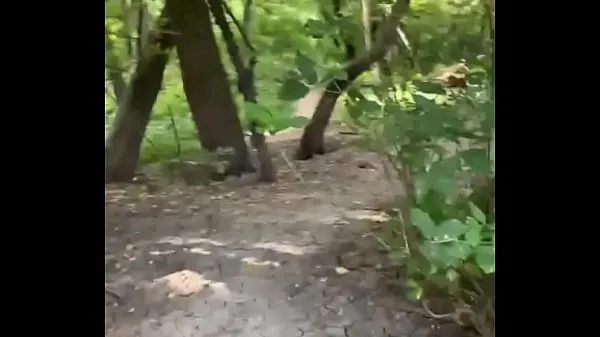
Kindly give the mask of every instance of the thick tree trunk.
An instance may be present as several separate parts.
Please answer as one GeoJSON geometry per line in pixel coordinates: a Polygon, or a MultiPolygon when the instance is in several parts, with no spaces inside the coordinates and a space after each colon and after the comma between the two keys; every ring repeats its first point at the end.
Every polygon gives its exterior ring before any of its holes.
{"type": "Polygon", "coordinates": [[[116,117],[105,150],[105,177],[107,182],[118,181],[130,181],[134,177],[140,152],[141,143],[155,102],[161,86],[164,71],[168,58],[168,50],[173,47],[173,36],[164,32],[168,30],[168,23],[164,18],[164,10],[163,12],[160,29],[151,39],[150,48],[158,47],[158,51],[148,52],[139,61],[126,94],[119,106],[116,117]]]}
{"type": "Polygon", "coordinates": [[[219,147],[232,147],[235,153],[230,163],[227,173],[239,175],[243,172],[254,171],[244,139],[242,129],[225,70],[223,66],[213,30],[208,6],[205,1],[189,0],[167,0],[166,6],[175,35],[175,43],[180,63],[184,91],[197,129],[200,141],[205,150],[214,151],[219,147]]]}
{"type": "Polygon", "coordinates": [[[324,137],[325,131],[338,98],[351,84],[360,74],[370,69],[373,63],[383,58],[389,49],[396,41],[396,29],[399,20],[409,9],[410,0],[397,0],[392,7],[392,12],[384,21],[381,28],[381,36],[370,51],[350,63],[346,69],[349,78],[343,80],[336,79],[329,83],[315,110],[310,123],[305,128],[295,158],[299,160],[307,160],[312,158],[314,154],[325,154],[324,137]]]}

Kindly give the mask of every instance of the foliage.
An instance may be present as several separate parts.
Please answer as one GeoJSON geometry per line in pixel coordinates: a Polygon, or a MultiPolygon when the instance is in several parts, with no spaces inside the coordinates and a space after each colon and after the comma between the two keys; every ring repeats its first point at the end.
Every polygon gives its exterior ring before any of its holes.
{"type": "Polygon", "coordinates": [[[488,195],[483,204],[474,198],[476,186],[470,186],[469,181],[481,176],[494,178],[494,169],[491,154],[492,135],[494,126],[494,113],[490,82],[483,68],[473,68],[469,74],[469,87],[465,89],[445,89],[441,84],[425,80],[416,80],[409,83],[404,90],[395,97],[381,97],[376,101],[368,98],[358,89],[349,92],[349,114],[357,127],[373,147],[386,156],[400,178],[409,189],[409,202],[411,206],[403,209],[389,224],[390,258],[395,262],[407,266],[410,278],[409,293],[417,300],[432,290],[442,290],[452,296],[461,307],[475,306],[480,299],[488,295],[484,292],[474,292],[464,284],[474,283],[479,286],[485,279],[485,275],[495,274],[495,224],[492,206],[487,214],[480,209],[493,203],[493,195],[488,195]],[[459,178],[468,176],[466,183],[459,178]]]}
{"type": "MultiPolygon", "coordinates": [[[[400,207],[398,215],[390,221],[386,237],[392,261],[407,267],[409,274],[409,293],[416,300],[433,291],[442,291],[452,297],[457,305],[457,309],[471,313],[473,323],[482,335],[487,335],[493,322],[485,319],[491,313],[471,308],[482,308],[481,302],[492,296],[482,285],[495,274],[495,221],[493,215],[493,192],[482,199],[478,197],[481,186],[472,183],[482,177],[486,187],[493,181],[494,171],[492,154],[494,122],[493,65],[488,56],[491,43],[486,32],[484,13],[478,1],[461,0],[440,2],[424,1],[412,1],[411,14],[406,23],[414,48],[415,68],[407,69],[405,62],[398,62],[392,73],[395,94],[388,94],[388,90],[378,90],[363,79],[356,82],[347,92],[345,103],[349,125],[362,135],[369,146],[384,155],[396,174],[409,190],[408,207],[400,207]],[[453,87],[439,81],[450,67],[442,67],[460,59],[469,61],[470,69],[464,64],[451,68],[468,70],[465,87],[453,87]],[[416,70],[434,70],[430,76],[424,75],[416,70]]],[[[341,61],[323,71],[315,70],[316,61],[305,60],[303,54],[296,57],[296,69],[287,73],[279,93],[280,99],[295,100],[304,95],[315,82],[322,83],[332,77],[345,75],[339,72],[341,61]],[[317,77],[315,73],[328,74],[317,77]]],[[[311,34],[326,32],[335,28],[325,20],[310,20],[311,34]]]]}
{"type": "MultiPolygon", "coordinates": [[[[342,77],[346,74],[340,70],[345,62],[343,49],[338,48],[325,34],[338,32],[351,37],[360,47],[361,41],[359,2],[348,2],[342,9],[342,18],[333,18],[330,3],[310,0],[302,0],[287,4],[272,0],[254,0],[251,40],[259,52],[256,70],[256,83],[259,100],[258,106],[244,103],[235,86],[235,74],[225,54],[224,44],[216,25],[215,31],[231,81],[231,89],[235,95],[242,122],[255,113],[269,132],[276,132],[287,127],[300,127],[307,121],[300,118],[292,118],[292,98],[300,97],[311,88],[320,86],[333,77],[342,77]],[[300,69],[304,85],[295,87],[298,74],[295,69],[300,69]],[[282,96],[282,83],[287,83],[286,96],[282,96]],[[314,39],[315,34],[326,36],[320,39],[314,39]]],[[[475,41],[480,34],[481,10],[470,2],[468,7],[466,0],[452,1],[412,0],[412,14],[406,20],[408,34],[415,47],[421,69],[431,69],[436,64],[447,64],[461,57],[469,61],[475,58],[474,48],[457,48],[463,40],[475,41]],[[448,33],[453,23],[456,28],[448,33]]],[[[170,116],[174,117],[179,136],[181,153],[195,153],[199,147],[183,91],[176,57],[172,57],[165,73],[163,89],[156,102],[152,119],[142,147],[142,162],[174,158],[177,154],[170,116]]],[[[132,1],[109,0],[106,4],[106,24],[115,47],[110,51],[118,58],[123,77],[127,80],[136,61],[129,52],[131,43],[136,37],[132,1]]],[[[106,129],[112,124],[115,108],[110,81],[106,80],[106,129]]],[[[155,20],[163,5],[164,1],[144,1],[155,20]]],[[[236,17],[242,18],[244,0],[230,0],[229,4],[236,17]]],[[[403,62],[392,62],[395,73],[400,74],[405,68],[403,62]]],[[[339,105],[337,114],[343,118],[346,114],[344,106],[339,105]]],[[[358,82],[369,80],[371,75],[365,74],[358,82]]],[[[379,7],[389,6],[383,0],[379,7]]],[[[474,42],[468,45],[478,45],[474,42]]]]}

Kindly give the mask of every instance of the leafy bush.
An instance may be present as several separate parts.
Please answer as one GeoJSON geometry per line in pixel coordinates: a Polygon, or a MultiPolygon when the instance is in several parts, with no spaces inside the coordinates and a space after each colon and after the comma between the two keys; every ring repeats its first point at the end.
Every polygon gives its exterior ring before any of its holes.
{"type": "MultiPolygon", "coordinates": [[[[470,320],[482,335],[489,335],[494,322],[482,317],[493,316],[493,305],[485,305],[486,312],[477,311],[481,301],[493,300],[493,296],[483,284],[495,274],[495,227],[493,197],[494,172],[492,154],[494,121],[493,90],[486,71],[481,66],[469,70],[467,88],[447,88],[436,82],[425,79],[410,81],[405,88],[394,97],[379,95],[376,100],[366,96],[359,87],[349,91],[346,104],[354,125],[372,147],[382,154],[406,190],[404,200],[398,204],[398,214],[389,222],[387,239],[392,261],[407,267],[410,280],[408,284],[410,295],[415,299],[439,290],[451,296],[457,306],[457,312],[470,314],[470,320]]],[[[461,324],[464,318],[456,317],[461,324]]]]}

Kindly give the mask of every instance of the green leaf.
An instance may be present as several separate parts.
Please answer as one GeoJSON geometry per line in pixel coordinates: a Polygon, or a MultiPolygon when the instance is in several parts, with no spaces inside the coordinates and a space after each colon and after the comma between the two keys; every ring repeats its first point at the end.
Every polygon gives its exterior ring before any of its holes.
{"type": "Polygon", "coordinates": [[[444,221],[437,226],[435,237],[438,240],[445,240],[452,239],[456,240],[468,230],[467,226],[460,221],[456,219],[450,219],[444,221]]]}
{"type": "Polygon", "coordinates": [[[339,80],[344,81],[348,80],[348,75],[347,71],[343,68],[339,69],[337,69],[333,74],[333,78],[339,80]]]}
{"type": "Polygon", "coordinates": [[[453,156],[435,162],[431,165],[428,171],[428,176],[432,179],[454,179],[457,170],[459,166],[459,157],[453,156]]]}
{"type": "Polygon", "coordinates": [[[348,98],[351,102],[355,102],[359,100],[363,100],[366,99],[364,95],[363,95],[361,91],[354,87],[350,87],[346,92],[346,94],[348,98]]]}
{"type": "Polygon", "coordinates": [[[371,113],[380,111],[381,110],[381,106],[376,102],[371,100],[365,99],[366,100],[362,100],[358,101],[358,104],[363,111],[367,113],[371,113]]]}
{"type": "Polygon", "coordinates": [[[288,121],[288,127],[298,128],[302,128],[306,126],[310,121],[310,118],[308,118],[304,116],[292,116],[288,121]]]}
{"type": "Polygon", "coordinates": [[[408,279],[406,283],[407,291],[407,295],[409,299],[416,301],[420,299],[422,297],[423,293],[423,289],[416,281],[412,279],[408,279]]]}
{"type": "Polygon", "coordinates": [[[486,216],[474,203],[470,201],[468,205],[471,211],[471,213],[473,216],[479,223],[484,224],[486,223],[486,216]]]}
{"type": "Polygon", "coordinates": [[[269,125],[274,116],[270,113],[269,109],[257,103],[249,102],[244,102],[244,109],[248,120],[254,120],[258,121],[260,125],[269,125]]]}
{"type": "Polygon", "coordinates": [[[423,95],[416,94],[412,96],[415,103],[416,108],[418,111],[422,111],[429,112],[438,109],[438,107],[436,103],[432,100],[428,98],[423,96],[423,95]]]}
{"type": "Polygon", "coordinates": [[[417,118],[418,131],[425,137],[432,137],[437,138],[443,136],[446,134],[443,120],[439,116],[439,114],[432,110],[429,110],[422,115],[417,118]]]}
{"type": "Polygon", "coordinates": [[[490,173],[490,163],[486,149],[470,149],[460,153],[460,156],[464,162],[473,172],[486,175],[490,173]]]}
{"type": "Polygon", "coordinates": [[[386,103],[384,107],[384,112],[386,115],[397,116],[401,115],[403,113],[402,108],[399,104],[393,103],[386,103]]]}
{"type": "Polygon", "coordinates": [[[487,76],[485,69],[481,67],[475,67],[477,68],[472,68],[467,75],[467,79],[469,84],[474,84],[479,85],[483,84],[486,80],[487,76]]]}
{"type": "Polygon", "coordinates": [[[456,197],[458,190],[455,178],[455,173],[458,167],[459,162],[457,157],[453,156],[433,163],[430,167],[427,173],[427,178],[431,188],[442,193],[452,199],[456,197]]]}
{"type": "Polygon", "coordinates": [[[267,127],[270,134],[275,134],[280,131],[288,128],[289,126],[289,119],[285,118],[275,118],[271,120],[267,127]]]}
{"type": "Polygon", "coordinates": [[[430,241],[425,241],[420,248],[421,253],[432,263],[444,268],[457,266],[468,257],[471,251],[469,246],[465,243],[461,242],[455,242],[437,243],[430,241]]]}
{"type": "Polygon", "coordinates": [[[319,37],[327,34],[329,30],[329,25],[325,22],[317,20],[312,19],[308,19],[305,24],[305,26],[308,32],[306,32],[312,36],[314,36],[319,37]]]}
{"type": "Polygon", "coordinates": [[[465,239],[468,244],[472,247],[476,247],[480,244],[481,240],[481,227],[471,227],[465,234],[465,239]]]}
{"type": "Polygon", "coordinates": [[[310,58],[298,51],[296,54],[296,58],[295,62],[298,69],[304,80],[309,84],[316,84],[318,81],[318,76],[315,68],[316,66],[315,62],[310,58]]]}
{"type": "Polygon", "coordinates": [[[429,239],[433,238],[436,232],[436,226],[435,224],[428,214],[418,208],[411,208],[411,214],[412,224],[419,229],[422,234],[425,238],[429,239]]]}
{"type": "Polygon", "coordinates": [[[357,122],[359,119],[363,114],[363,109],[358,105],[353,103],[346,105],[346,109],[349,116],[353,121],[353,122],[357,122]]]}
{"type": "Polygon", "coordinates": [[[295,101],[300,99],[304,97],[309,92],[309,88],[302,82],[295,79],[286,79],[283,83],[278,93],[278,98],[285,101],[295,101]]]}
{"type": "Polygon", "coordinates": [[[289,40],[290,39],[282,38],[275,38],[275,39],[270,45],[270,51],[275,54],[279,54],[285,52],[287,52],[290,47],[291,49],[291,44],[289,40]]]}
{"type": "Polygon", "coordinates": [[[446,92],[444,88],[440,83],[421,80],[415,80],[414,82],[413,80],[413,85],[420,91],[425,93],[438,94],[444,95],[446,92]]]}
{"type": "Polygon", "coordinates": [[[454,242],[446,243],[442,244],[445,248],[444,253],[449,256],[449,260],[453,262],[452,266],[455,266],[467,259],[471,253],[471,247],[465,242],[459,241],[454,242]]]}
{"type": "Polygon", "coordinates": [[[398,124],[393,116],[384,116],[383,121],[383,135],[385,144],[395,144],[404,136],[404,131],[402,127],[398,124]]]}
{"type": "Polygon", "coordinates": [[[494,273],[495,271],[495,257],[494,248],[491,246],[478,246],[475,251],[475,260],[479,267],[487,274],[494,273]]]}
{"type": "Polygon", "coordinates": [[[431,189],[435,190],[443,194],[449,198],[453,200],[456,196],[458,191],[457,186],[455,181],[451,179],[442,178],[438,179],[428,179],[431,189]]]}

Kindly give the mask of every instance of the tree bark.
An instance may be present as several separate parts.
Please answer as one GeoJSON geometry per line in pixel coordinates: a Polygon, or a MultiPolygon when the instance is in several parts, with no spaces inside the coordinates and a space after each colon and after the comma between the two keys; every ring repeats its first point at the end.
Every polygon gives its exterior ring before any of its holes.
{"type": "Polygon", "coordinates": [[[371,50],[361,56],[353,61],[346,67],[347,79],[336,79],[330,82],[327,87],[317,106],[309,124],[305,127],[295,158],[299,160],[307,160],[312,158],[314,154],[325,154],[324,139],[324,133],[338,98],[352,83],[361,74],[369,69],[377,61],[383,58],[389,49],[396,41],[396,29],[399,19],[409,10],[410,0],[397,0],[392,7],[391,14],[383,21],[381,29],[381,34],[371,50]]]}
{"type": "Polygon", "coordinates": [[[118,58],[114,52],[114,45],[110,39],[109,32],[107,27],[105,27],[105,57],[107,68],[108,75],[113,88],[113,93],[114,93],[117,104],[120,104],[127,88],[125,80],[122,73],[122,68],[118,58]]]}
{"type": "Polygon", "coordinates": [[[225,70],[223,66],[213,30],[208,6],[205,1],[189,0],[166,0],[166,7],[173,29],[176,33],[174,38],[181,69],[183,86],[202,147],[209,151],[214,151],[221,147],[228,147],[233,148],[235,154],[231,159],[226,173],[239,175],[243,172],[249,172],[254,171],[244,139],[240,122],[225,70]]]}
{"type": "Polygon", "coordinates": [[[168,59],[168,52],[173,46],[173,36],[164,32],[170,28],[166,19],[164,9],[159,31],[154,31],[149,48],[154,48],[158,45],[158,51],[148,52],[139,61],[125,95],[117,110],[116,118],[108,139],[105,151],[105,178],[107,182],[118,181],[122,182],[131,181],[134,177],[140,152],[140,148],[146,128],[150,118],[153,106],[160,90],[164,72],[168,59]]]}

